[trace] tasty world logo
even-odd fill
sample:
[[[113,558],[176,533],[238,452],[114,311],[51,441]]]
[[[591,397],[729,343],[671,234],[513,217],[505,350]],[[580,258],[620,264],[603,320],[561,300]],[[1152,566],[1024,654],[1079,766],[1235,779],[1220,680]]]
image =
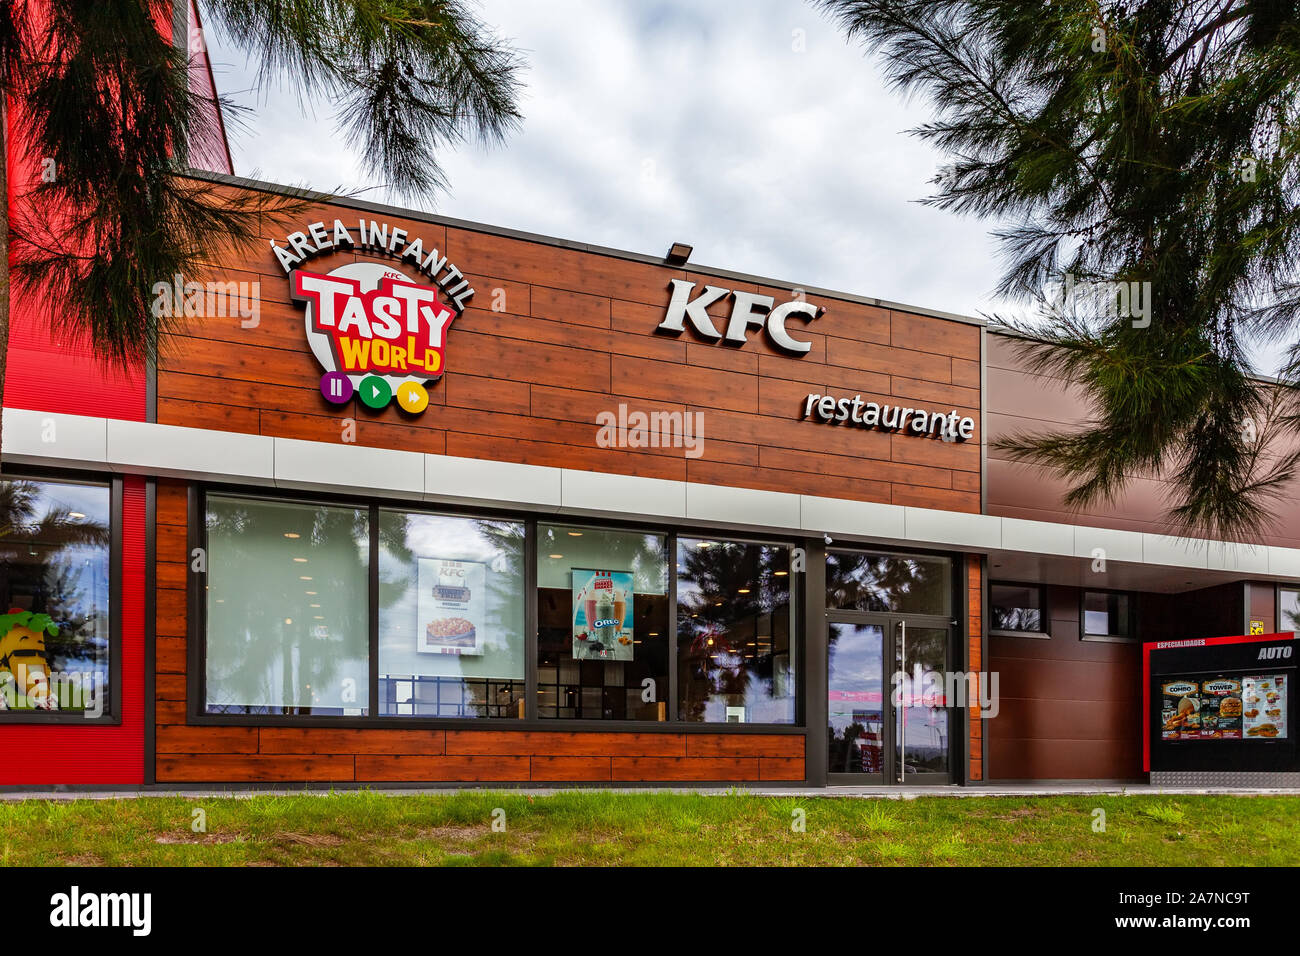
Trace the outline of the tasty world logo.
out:
[[[348,224],[336,219],[331,230],[320,221],[287,236],[283,246],[273,241],[270,246],[289,277],[292,298],[304,306],[305,335],[315,357],[325,371],[320,383],[321,394],[331,403],[343,405],[355,396],[366,406],[380,410],[396,398],[399,407],[411,414],[423,412],[430,402],[427,385],[444,374],[446,332],[474,292],[461,272],[434,248],[426,249],[421,239],[409,239],[405,230],[365,219],[356,221],[356,237]],[[397,257],[397,265],[369,262],[350,262],[324,273],[301,267],[311,257],[349,249]]]

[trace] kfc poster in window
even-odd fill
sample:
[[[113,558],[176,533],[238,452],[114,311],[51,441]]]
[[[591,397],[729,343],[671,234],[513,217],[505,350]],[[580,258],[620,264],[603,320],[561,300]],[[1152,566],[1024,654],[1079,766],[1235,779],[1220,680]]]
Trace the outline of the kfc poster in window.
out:
[[[575,569],[572,573],[573,619],[573,658],[579,660],[633,661],[633,578],[629,572]]]
[[[486,564],[475,562],[420,557],[418,561],[418,619],[417,650],[422,653],[436,654],[482,655],[484,641]]]

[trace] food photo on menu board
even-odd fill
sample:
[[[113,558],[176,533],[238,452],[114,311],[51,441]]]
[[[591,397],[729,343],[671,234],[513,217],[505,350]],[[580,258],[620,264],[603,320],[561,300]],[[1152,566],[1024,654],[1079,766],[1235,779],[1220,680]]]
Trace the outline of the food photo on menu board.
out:
[[[418,618],[424,629],[418,636],[417,651],[430,654],[482,655],[484,642],[486,564],[475,562],[420,557],[418,561]]]
[[[577,660],[633,661],[633,578],[630,572],[574,569],[572,573],[573,619],[573,658]]]
[[[1198,739],[1200,727],[1200,684],[1196,681],[1180,679],[1163,683],[1161,687],[1162,695],[1162,740],[1174,740]]]
[[[1286,717],[1287,703],[1286,690],[1288,681],[1285,675],[1256,675],[1244,677],[1242,681],[1244,702],[1243,723],[1246,737],[1258,739],[1285,739],[1287,735]]]
[[[1230,678],[1218,678],[1201,682],[1199,739],[1242,739],[1242,681]]]

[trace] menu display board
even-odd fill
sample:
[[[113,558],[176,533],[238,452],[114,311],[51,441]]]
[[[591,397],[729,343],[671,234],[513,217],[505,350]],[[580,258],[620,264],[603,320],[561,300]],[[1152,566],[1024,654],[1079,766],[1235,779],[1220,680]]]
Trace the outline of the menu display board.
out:
[[[1287,711],[1287,680],[1285,675],[1251,675],[1242,679],[1244,704],[1243,721],[1245,734],[1248,739],[1283,739],[1287,737],[1286,715]]]
[[[1286,738],[1286,677],[1282,675],[1245,675],[1238,677],[1219,676],[1209,679],[1188,677],[1161,682],[1161,739],[1169,741],[1208,740],[1275,739]]]
[[[420,557],[418,561],[418,619],[425,629],[417,637],[417,652],[431,654],[482,655],[484,645],[486,565],[476,562]]]

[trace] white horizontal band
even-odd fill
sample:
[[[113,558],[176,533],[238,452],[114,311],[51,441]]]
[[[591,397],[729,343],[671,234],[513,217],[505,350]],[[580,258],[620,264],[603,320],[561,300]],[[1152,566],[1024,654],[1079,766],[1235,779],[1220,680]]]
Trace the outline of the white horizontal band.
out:
[[[8,408],[3,411],[3,460],[10,464],[31,464],[283,488],[510,507],[567,515],[641,517],[762,532],[823,533],[854,540],[960,549],[980,553],[1004,551],[1087,559],[1100,547],[1109,561],[1300,580],[1300,549],[1215,541],[842,499],[394,450]]]

